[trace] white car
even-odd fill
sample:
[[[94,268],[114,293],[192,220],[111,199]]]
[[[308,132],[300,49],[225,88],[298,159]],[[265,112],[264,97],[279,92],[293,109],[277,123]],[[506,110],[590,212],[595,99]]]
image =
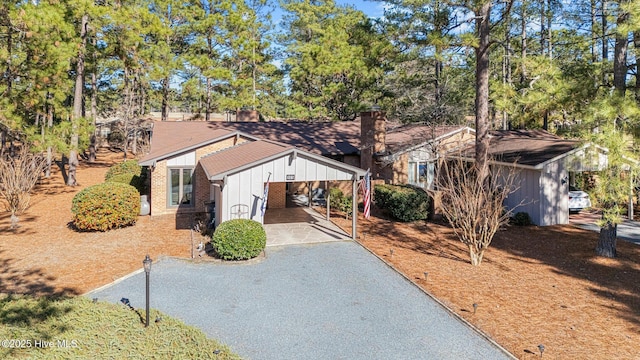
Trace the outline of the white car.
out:
[[[586,208],[591,207],[591,202],[588,194],[587,193],[572,186],[569,186],[569,212],[578,212]]]

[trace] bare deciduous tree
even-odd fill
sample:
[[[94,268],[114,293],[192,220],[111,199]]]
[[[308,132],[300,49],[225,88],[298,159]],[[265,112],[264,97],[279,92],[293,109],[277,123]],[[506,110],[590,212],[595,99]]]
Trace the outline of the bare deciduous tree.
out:
[[[18,216],[22,214],[29,206],[30,202],[30,194],[46,167],[47,163],[45,157],[39,154],[34,154],[30,153],[27,147],[23,145],[18,153],[14,157],[6,156],[0,158],[0,199],[3,199],[6,211],[11,212],[11,229],[15,229],[18,225]]]
[[[441,210],[450,223],[459,240],[468,247],[472,266],[476,266],[481,263],[485,251],[489,246],[495,234],[499,228],[507,223],[512,211],[507,211],[503,206],[503,202],[514,189],[515,172],[513,168],[496,167],[490,171],[488,180],[478,175],[478,168],[471,163],[459,158],[441,159],[436,180],[436,188],[441,198]]]

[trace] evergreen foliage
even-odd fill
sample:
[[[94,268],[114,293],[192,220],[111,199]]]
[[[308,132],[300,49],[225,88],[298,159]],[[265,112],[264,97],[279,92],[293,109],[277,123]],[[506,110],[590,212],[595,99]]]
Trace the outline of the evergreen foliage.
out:
[[[335,187],[335,188],[329,188],[330,204],[331,207],[345,213],[345,218],[352,214],[353,210],[353,201],[351,197],[344,194],[341,189]]]
[[[527,212],[518,212],[511,218],[511,222],[513,225],[520,226],[528,226],[532,224],[532,220],[530,216]]]
[[[138,164],[137,160],[126,160],[126,161],[112,165],[107,172],[105,176],[105,181],[109,181],[113,177],[117,175],[127,174],[138,175],[142,174],[142,167]]]
[[[427,219],[430,198],[424,190],[410,186],[404,186],[380,184],[374,186],[374,197],[376,205],[389,213],[396,219],[405,222]]]
[[[73,223],[76,229],[83,231],[104,231],[129,226],[135,224],[140,210],[140,196],[137,190],[132,186],[116,182],[107,182],[85,188],[74,196],[72,203]]]
[[[233,219],[221,223],[216,229],[212,237],[211,244],[217,255],[224,260],[244,260],[253,258],[259,255],[264,249],[266,245],[266,234],[264,229],[261,224],[253,220],[245,219]]]

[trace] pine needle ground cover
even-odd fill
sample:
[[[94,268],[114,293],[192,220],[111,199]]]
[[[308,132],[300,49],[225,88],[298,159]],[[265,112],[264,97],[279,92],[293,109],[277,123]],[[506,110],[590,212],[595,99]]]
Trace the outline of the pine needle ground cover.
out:
[[[214,340],[208,339],[204,333],[177,320],[153,310],[149,313],[152,322],[148,328],[144,327],[144,310],[134,310],[123,305],[98,302],[82,297],[59,299],[44,297],[27,297],[3,296],[0,300],[0,358],[21,359],[70,359],[74,358],[99,359],[240,359],[230,349]]]

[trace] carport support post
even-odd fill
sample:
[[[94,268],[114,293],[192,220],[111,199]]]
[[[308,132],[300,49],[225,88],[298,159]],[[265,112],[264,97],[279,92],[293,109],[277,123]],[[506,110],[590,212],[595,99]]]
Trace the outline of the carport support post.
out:
[[[330,221],[330,204],[329,191],[328,185],[329,185],[328,181],[325,181],[325,192],[326,210],[326,220],[329,221]]]
[[[352,240],[356,240],[357,236],[356,231],[356,221],[358,213],[357,192],[357,178],[354,174],[354,178],[352,182]]]

